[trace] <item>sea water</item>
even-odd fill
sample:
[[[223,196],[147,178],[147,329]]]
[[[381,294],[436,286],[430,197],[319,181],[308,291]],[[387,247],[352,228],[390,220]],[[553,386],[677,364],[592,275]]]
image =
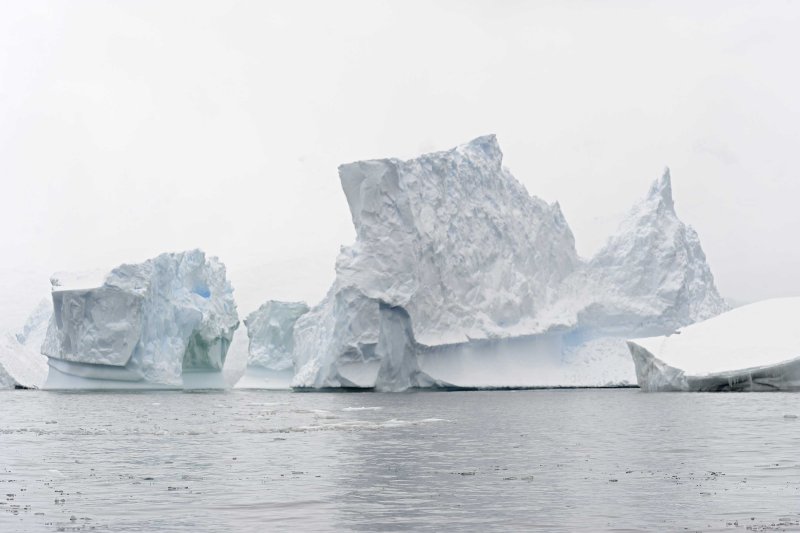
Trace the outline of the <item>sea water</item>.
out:
[[[795,394],[647,394],[636,390],[561,390],[377,393],[303,393],[256,391],[207,392],[77,393],[10,391],[0,393],[0,532],[55,531],[216,531],[257,532],[284,529],[303,531],[361,530],[366,531],[427,530],[433,531],[762,530],[800,529],[800,404]]]

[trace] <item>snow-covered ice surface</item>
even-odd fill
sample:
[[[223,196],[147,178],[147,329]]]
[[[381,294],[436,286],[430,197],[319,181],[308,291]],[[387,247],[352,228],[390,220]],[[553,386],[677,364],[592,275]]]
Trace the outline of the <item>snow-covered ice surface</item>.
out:
[[[191,388],[225,387],[222,371],[227,351],[239,322],[232,287],[226,279],[224,265],[215,257],[207,257],[200,249],[186,252],[163,254],[139,264],[123,265],[113,270],[98,284],[89,287],[83,277],[71,284],[68,276],[56,275],[52,278],[53,316],[41,351],[50,358],[47,388]]]
[[[630,350],[635,364],[639,386],[645,391],[713,391],[736,390],[747,391],[800,390],[800,329],[796,324],[800,311],[800,297],[766,300],[734,309],[711,319],[682,328],[671,335],[629,340]]]
[[[635,375],[624,342],[625,337],[662,334],[728,309],[719,296],[696,233],[675,215],[669,171],[654,183],[645,199],[632,210],[618,232],[596,256],[587,262],[578,257],[571,232],[557,203],[550,204],[530,195],[502,165],[502,153],[494,136],[485,136],[448,151],[428,154],[409,161],[386,159],[343,164],[338,171],[358,237],[354,245],[342,249],[336,265],[337,278],[324,300],[297,320],[293,333],[294,387],[374,387],[386,391],[418,386],[490,387],[517,386],[592,386],[634,383]]]

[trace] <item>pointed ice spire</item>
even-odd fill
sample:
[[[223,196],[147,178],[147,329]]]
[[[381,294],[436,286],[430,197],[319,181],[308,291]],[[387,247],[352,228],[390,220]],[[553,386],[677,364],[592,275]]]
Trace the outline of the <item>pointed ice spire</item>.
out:
[[[552,211],[554,221],[561,227],[568,226],[559,202],[556,201],[550,206]]]
[[[657,199],[665,204],[665,206],[671,210],[674,210],[674,205],[672,191],[670,171],[666,166],[663,175],[657,180],[653,184],[648,194],[648,199]]]

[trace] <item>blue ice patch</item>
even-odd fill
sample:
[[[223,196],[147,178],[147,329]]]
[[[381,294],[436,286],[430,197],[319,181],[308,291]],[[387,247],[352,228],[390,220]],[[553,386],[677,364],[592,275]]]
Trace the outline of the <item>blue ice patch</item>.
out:
[[[194,293],[199,295],[204,298],[207,299],[209,298],[211,294],[209,289],[207,287],[203,286],[198,286],[200,287],[195,287],[193,290]]]

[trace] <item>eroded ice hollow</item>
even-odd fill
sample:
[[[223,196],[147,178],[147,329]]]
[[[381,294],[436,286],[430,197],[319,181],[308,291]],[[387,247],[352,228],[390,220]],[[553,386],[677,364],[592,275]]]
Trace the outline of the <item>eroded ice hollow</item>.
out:
[[[295,388],[332,388],[347,387],[401,390],[412,387],[513,387],[600,386],[634,384],[636,379],[625,338],[663,334],[728,309],[719,295],[696,233],[678,219],[674,207],[669,171],[655,181],[644,199],[633,208],[616,233],[593,259],[581,259],[576,252],[573,235],[557,203],[550,204],[530,194],[502,165],[502,152],[493,134],[447,151],[428,154],[409,161],[390,159],[363,161],[339,166],[339,175],[357,235],[355,244],[343,248],[336,262],[336,279],[323,301],[297,319],[283,338],[292,341],[291,356],[295,373],[292,383]],[[251,351],[259,346],[251,334]]]
[[[124,264],[98,279],[86,279],[57,275],[52,278],[53,313],[41,351],[48,357],[49,369],[45,389],[124,389],[225,388],[222,371],[227,351],[239,322],[232,288],[226,277],[224,265],[215,257],[207,257],[200,249],[179,253],[166,253],[139,264]]]
[[[682,328],[670,335],[630,340],[628,344],[635,364],[639,387],[646,391],[800,391],[800,330],[797,326],[797,318],[800,314],[800,297],[766,300],[737,308],[705,321]]]

